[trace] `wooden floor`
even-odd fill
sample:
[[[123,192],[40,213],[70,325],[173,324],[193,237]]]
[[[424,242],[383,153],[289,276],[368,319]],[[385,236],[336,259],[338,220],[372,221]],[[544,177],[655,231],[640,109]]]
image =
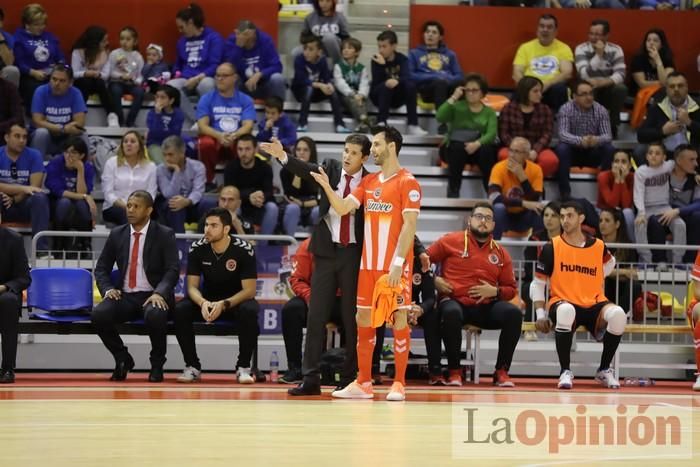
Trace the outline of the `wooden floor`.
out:
[[[187,466],[232,465],[364,466],[601,465],[700,465],[700,396],[692,393],[689,382],[661,383],[649,388],[623,388],[617,391],[603,390],[589,380],[577,380],[573,391],[556,391],[554,379],[518,379],[516,389],[493,388],[487,378],[477,387],[437,388],[415,385],[409,386],[407,403],[388,403],[384,399],[388,386],[375,387],[375,401],[332,401],[329,388],[321,398],[287,398],[287,386],[266,384],[243,387],[235,384],[229,375],[208,375],[200,385],[177,385],[174,375],[167,375],[165,384],[148,384],[144,374],[132,374],[124,384],[108,383],[106,374],[19,374],[16,385],[0,387],[0,466]],[[658,425],[655,442],[626,440],[615,446],[596,444],[586,432],[584,415],[616,417],[616,429],[645,425],[640,416],[653,425],[659,416],[680,421],[659,446]],[[569,428],[563,420],[574,420],[579,417]],[[542,434],[537,443],[530,442]]]

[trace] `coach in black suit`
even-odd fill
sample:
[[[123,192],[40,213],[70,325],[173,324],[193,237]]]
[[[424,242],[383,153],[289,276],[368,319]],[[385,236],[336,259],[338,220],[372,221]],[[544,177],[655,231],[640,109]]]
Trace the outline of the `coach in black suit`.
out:
[[[149,382],[162,382],[166,350],[168,310],[174,307],[174,288],[179,278],[179,262],[174,230],[150,220],[153,209],[153,199],[147,191],[137,190],[129,196],[126,207],[128,223],[112,229],[96,265],[94,273],[103,301],[92,310],[92,322],[104,344],[114,357],[117,364],[110,380],[117,381],[125,380],[129,371],[134,368],[134,361],[116,330],[116,324],[143,318],[148,331],[152,347],[150,356],[151,368]],[[118,272],[113,282],[111,275],[115,262]]]
[[[348,384],[355,379],[357,370],[356,344],[357,340],[356,309],[357,284],[364,232],[364,219],[362,209],[342,217],[336,214],[325,194],[321,192],[319,203],[319,221],[312,233],[309,250],[314,256],[314,269],[311,280],[311,293],[307,323],[307,331],[302,368],[303,384],[289,390],[289,395],[320,395],[320,366],[321,354],[325,340],[325,325],[330,319],[331,310],[335,303],[337,289],[341,290],[341,311],[345,336],[346,360],[341,376],[340,387]],[[336,192],[343,198],[359,185],[362,178],[369,173],[362,165],[368,160],[371,144],[366,135],[352,134],[345,139],[342,163],[332,159],[326,159],[322,166]],[[309,174],[313,171],[318,172],[318,166],[287,156],[279,142],[260,145],[262,149],[278,159],[285,169],[306,180],[316,182]]]
[[[0,226],[0,245],[3,251],[0,255],[0,330],[2,341],[2,363],[0,367],[0,383],[13,383],[15,379],[14,371],[16,364],[18,325],[22,302],[22,291],[28,288],[31,281],[28,262],[23,241],[20,235],[15,232]]]

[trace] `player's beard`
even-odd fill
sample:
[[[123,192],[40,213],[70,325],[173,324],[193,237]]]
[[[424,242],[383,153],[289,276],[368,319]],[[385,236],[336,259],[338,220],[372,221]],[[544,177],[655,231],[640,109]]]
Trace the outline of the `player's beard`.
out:
[[[471,226],[470,227],[470,233],[480,242],[484,242],[488,239],[492,232],[482,232],[477,229],[479,228],[475,228]]]

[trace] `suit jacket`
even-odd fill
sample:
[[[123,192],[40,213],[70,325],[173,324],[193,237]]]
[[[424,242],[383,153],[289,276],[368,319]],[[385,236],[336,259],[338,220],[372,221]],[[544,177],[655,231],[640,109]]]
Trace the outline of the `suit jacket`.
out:
[[[167,302],[174,304],[174,289],[179,279],[179,256],[174,231],[168,227],[151,220],[144,243],[143,264],[147,280],[154,288],[154,292],[160,294]],[[130,224],[125,224],[112,229],[96,265],[94,273],[97,285],[102,296],[110,289],[122,289],[129,262],[130,250]],[[111,276],[112,269],[116,262],[118,273],[113,283]]]
[[[24,247],[24,243],[22,237],[16,232],[0,226],[0,244],[4,252],[0,257],[0,285],[5,285],[9,291],[19,296],[21,296],[23,290],[27,289],[31,282],[28,261]]]
[[[322,218],[314,228],[308,250],[316,256],[327,257],[333,257],[335,252],[332,237],[332,233],[326,222],[322,220],[325,215],[329,212],[330,207],[330,202],[324,191],[320,189],[319,210],[319,217]],[[315,172],[319,173],[319,165],[302,161],[294,157],[289,156],[284,167],[294,174],[305,180],[309,180],[315,184],[315,180],[311,177],[310,173]],[[338,161],[334,159],[327,159],[321,164],[329,179],[331,187],[336,191],[342,174],[342,164]],[[361,207],[353,214],[355,217],[355,237],[358,244],[362,245],[364,233],[364,220],[363,207]],[[362,171],[362,178],[370,173],[363,166]]]

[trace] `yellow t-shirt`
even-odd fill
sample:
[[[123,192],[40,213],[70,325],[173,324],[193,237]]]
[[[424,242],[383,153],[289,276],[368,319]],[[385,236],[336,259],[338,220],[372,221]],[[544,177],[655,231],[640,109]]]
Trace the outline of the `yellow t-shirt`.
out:
[[[523,75],[537,77],[545,83],[554,78],[560,73],[560,63],[563,61],[568,61],[573,63],[573,54],[571,48],[566,44],[556,39],[548,46],[542,46],[537,38],[520,45],[515,56],[513,64],[525,67]]]

